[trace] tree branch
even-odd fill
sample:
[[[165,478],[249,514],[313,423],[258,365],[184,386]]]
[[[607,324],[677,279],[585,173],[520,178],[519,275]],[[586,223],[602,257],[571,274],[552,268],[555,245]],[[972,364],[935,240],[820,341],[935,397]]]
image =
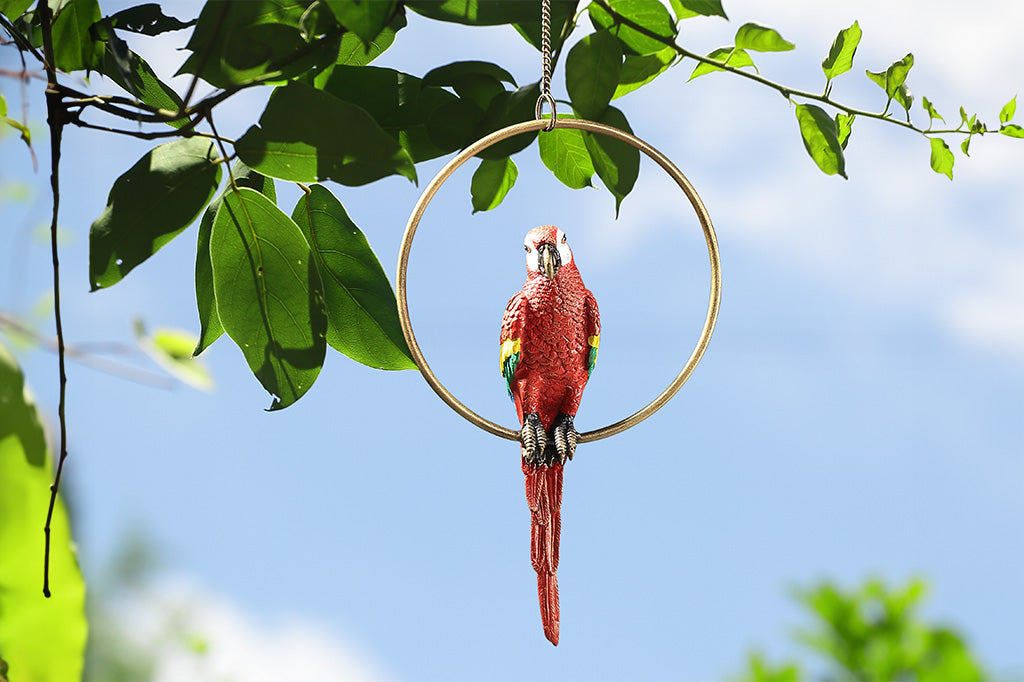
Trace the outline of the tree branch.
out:
[[[611,16],[617,23],[627,26],[636,31],[673,49],[680,57],[692,59],[700,63],[710,65],[776,90],[788,100],[794,97],[821,102],[833,108],[854,116],[877,119],[905,128],[926,136],[943,133],[970,134],[962,129],[939,130],[923,129],[914,125],[909,120],[905,122],[888,115],[888,103],[885,111],[879,112],[871,112],[855,108],[832,99],[827,92],[823,94],[809,92],[788,87],[764,77],[757,73],[744,70],[690,51],[678,45],[673,39],[663,36],[640,25],[616,11],[604,0],[592,0]],[[982,134],[986,131],[980,131],[975,134]]]

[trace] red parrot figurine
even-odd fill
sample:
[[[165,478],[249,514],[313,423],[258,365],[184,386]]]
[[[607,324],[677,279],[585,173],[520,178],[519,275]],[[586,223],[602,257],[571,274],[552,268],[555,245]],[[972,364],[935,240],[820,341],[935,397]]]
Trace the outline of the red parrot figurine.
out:
[[[522,290],[510,299],[503,317],[500,338],[500,365],[522,427],[520,434],[522,462],[528,505],[531,512],[531,561],[537,574],[540,609],[545,637],[557,646],[559,638],[559,610],[556,572],[559,558],[560,518],[564,463],[573,457],[578,435],[573,422],[588,378],[595,365],[600,337],[599,313],[594,295],[584,286],[564,233],[552,225],[532,229],[525,238],[527,278]]]

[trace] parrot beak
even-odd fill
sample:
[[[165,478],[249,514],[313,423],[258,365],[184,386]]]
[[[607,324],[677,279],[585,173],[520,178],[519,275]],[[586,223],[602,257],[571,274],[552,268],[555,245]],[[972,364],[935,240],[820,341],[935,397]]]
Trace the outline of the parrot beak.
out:
[[[541,272],[549,279],[554,279],[561,264],[561,258],[554,243],[547,242],[539,245],[538,249],[539,263]]]

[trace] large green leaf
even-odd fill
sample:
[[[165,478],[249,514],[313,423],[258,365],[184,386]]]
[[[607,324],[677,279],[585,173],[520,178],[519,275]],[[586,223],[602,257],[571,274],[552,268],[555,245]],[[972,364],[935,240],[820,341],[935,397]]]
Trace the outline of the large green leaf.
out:
[[[570,51],[566,61],[565,71],[566,85],[573,107],[583,118],[596,119],[601,116],[614,94],[619,83],[622,67],[623,56],[617,40],[606,30],[601,30],[583,38]]]
[[[396,9],[397,0],[324,0],[340,24],[360,38],[364,43],[368,44],[376,38],[390,21]]]
[[[500,204],[514,184],[518,176],[518,170],[511,158],[507,157],[503,159],[483,159],[473,175],[471,183],[471,197],[473,209],[473,213],[491,210]]]
[[[521,0],[405,0],[406,7],[421,15],[437,20],[477,26],[511,24],[536,21],[540,16],[540,3]]]
[[[336,62],[339,65],[363,66],[372,62],[392,45],[398,31],[406,26],[406,19],[404,9],[400,7],[391,22],[373,39],[367,44],[355,34],[346,32],[342,37]],[[327,66],[321,73],[317,75],[316,86],[321,88],[331,74],[332,66]]]
[[[937,173],[946,175],[951,181],[953,178],[954,154],[943,139],[936,137],[930,138],[931,155],[930,156],[930,167]]]
[[[454,151],[461,145],[437,146],[428,135],[427,124],[434,112],[441,107],[458,99],[442,87],[425,85],[419,78],[391,69],[372,67],[337,66],[324,86],[324,90],[339,99],[365,110],[384,131],[397,141],[415,162],[426,160]],[[475,128],[475,117],[469,133]]]
[[[671,5],[678,19],[680,20],[697,16],[718,16],[724,18],[728,18],[723,9],[721,0],[671,0]]]
[[[361,108],[345,102],[330,94],[300,83],[290,83],[274,90],[257,126],[251,127],[236,143],[235,148],[240,158],[250,167],[268,176],[292,181],[309,182],[329,179],[347,185],[362,185],[393,174],[400,174],[415,182],[416,174],[410,155]]]
[[[326,340],[330,346],[359,362],[380,369],[396,370],[416,368],[403,335],[398,315],[395,295],[381,265],[362,232],[351,220],[341,203],[329,190],[320,185],[312,185],[307,194],[300,198],[291,216],[302,231],[312,250],[322,281],[328,321]]]
[[[745,50],[731,46],[717,48],[710,53],[705,57],[718,61],[735,68],[752,67],[757,68],[749,55]],[[702,62],[693,71],[688,80],[692,80],[700,76],[714,72],[723,70],[721,67]]]
[[[660,51],[647,55],[626,55],[620,75],[619,85],[615,89],[612,99],[618,98],[633,91],[650,82],[665,71],[672,65],[676,55],[675,50],[669,46]]]
[[[658,0],[608,0],[608,4],[614,12],[634,24],[663,39],[659,40],[639,31],[607,11],[602,5],[592,1],[588,8],[590,17],[595,29],[606,29],[617,38],[626,49],[641,55],[659,52],[667,46],[665,41],[672,42],[676,34],[673,20],[666,7]]]
[[[836,122],[822,109],[814,105],[798,104],[796,108],[796,117],[798,121],[802,138],[807,151],[821,170],[828,175],[839,174],[846,179],[844,155],[836,128]]]
[[[828,81],[851,70],[854,57],[862,35],[862,31],[857,20],[851,26],[840,31],[833,42],[828,55],[822,63],[822,69]]]
[[[269,410],[282,409],[292,404],[308,391],[318,376],[325,357],[327,324],[320,278],[308,243],[297,225],[266,197],[255,190],[243,187],[226,195],[215,218],[211,235],[210,252],[215,296],[220,320],[224,329],[242,351],[249,366],[265,389],[275,396]]]
[[[171,111],[178,111],[183,102],[176,92],[158,78],[145,60],[126,46],[121,60],[115,56],[113,42],[109,42],[99,70],[128,92],[147,105]],[[174,127],[180,128],[189,122],[185,118],[169,122]]]
[[[595,170],[602,182],[615,198],[616,217],[624,197],[632,190],[638,177],[640,161],[640,153],[638,149],[626,143],[607,136],[584,132],[584,140]],[[614,107],[608,107],[599,121],[600,122],[626,132],[633,133],[623,113]]]
[[[774,29],[751,22],[741,26],[737,31],[735,38],[735,46],[740,49],[750,50],[762,52],[773,52],[794,50],[794,44],[782,38],[780,34]]]
[[[89,28],[101,19],[101,12],[97,0],[62,0],[50,4],[52,8],[55,4],[52,32],[54,51],[54,57],[57,68],[69,72],[79,70],[97,68],[102,61],[104,48],[103,43],[92,36]]]
[[[0,13],[7,17],[12,22],[19,18],[23,14],[35,4],[35,0],[0,0]]]
[[[515,86],[516,82],[510,73],[498,65],[489,62],[479,61],[458,61],[430,70],[423,78],[423,82],[427,85],[444,86],[457,86],[460,82],[468,77],[483,75]]]
[[[293,0],[247,0],[243,2],[209,2],[205,4],[186,48],[192,52],[177,74],[196,74],[215,87],[227,88],[278,72],[285,78],[300,74],[312,68],[323,68],[338,61],[341,32],[338,28],[330,39],[322,38],[321,30],[334,22],[328,9],[319,5],[310,7]]]
[[[53,479],[42,423],[13,356],[0,344],[0,651],[9,668],[9,680],[39,682],[63,682],[80,679],[87,635],[87,626],[84,609],[85,587],[76,559],[66,509],[62,498],[58,497],[51,524],[50,586],[51,598],[45,598],[41,592],[44,552],[42,526],[47,512],[50,485]]]
[[[557,128],[549,132],[540,132],[539,143],[539,150],[542,161],[562,183],[573,189],[579,189],[592,185],[591,180],[595,170],[581,130],[566,128]]]
[[[232,191],[230,184],[224,192],[209,204],[200,223],[198,233],[195,272],[195,284],[197,305],[201,328],[198,340],[193,351],[193,356],[198,355],[221,336],[223,331],[216,305],[210,256],[210,239],[214,220],[222,202],[225,193]],[[276,204],[276,193],[274,181],[254,171],[239,160],[230,170],[237,186],[253,189],[267,197],[271,202]]]
[[[1004,135],[1015,138],[1024,138],[1024,127],[1016,124],[1007,124],[1000,127],[999,132]]]
[[[202,137],[180,139],[157,146],[140,159],[134,166],[116,180],[110,192],[105,209],[90,229],[90,281],[92,291],[113,285],[191,224],[216,191],[221,173],[217,152],[213,141]]]

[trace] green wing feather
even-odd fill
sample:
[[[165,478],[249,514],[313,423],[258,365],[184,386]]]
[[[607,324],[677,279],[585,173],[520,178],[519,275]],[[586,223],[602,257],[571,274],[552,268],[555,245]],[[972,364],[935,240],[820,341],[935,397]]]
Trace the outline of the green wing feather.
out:
[[[514,374],[519,364],[521,355],[520,348],[520,339],[517,338],[513,339],[508,339],[501,344],[500,358],[501,372],[505,379],[510,399],[512,397],[512,383]]]

